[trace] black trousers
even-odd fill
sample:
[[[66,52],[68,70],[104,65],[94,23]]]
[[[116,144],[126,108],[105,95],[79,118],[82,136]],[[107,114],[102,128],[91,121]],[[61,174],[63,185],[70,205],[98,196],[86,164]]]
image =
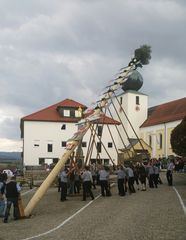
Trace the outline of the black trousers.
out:
[[[135,193],[136,192],[134,186],[134,177],[129,177],[128,182],[129,192],[131,193]]]
[[[92,185],[91,181],[87,181],[83,182],[83,199],[85,202],[87,194],[87,193],[91,195],[90,196],[92,199],[93,201],[94,197],[94,196],[91,190],[91,185]]]
[[[139,178],[141,183],[141,184],[145,184],[146,187],[146,175],[145,174],[141,174]]]
[[[124,179],[118,179],[117,184],[118,182],[118,191],[120,196],[124,196],[125,194],[124,183]]]
[[[149,177],[149,186],[150,188],[154,188],[154,180],[155,174],[150,174]]]
[[[110,196],[109,186],[108,185],[108,181],[106,180],[100,180],[101,192],[102,196],[105,196],[106,193],[106,196]]]
[[[158,182],[159,174],[154,174],[154,184],[157,189]]]
[[[61,201],[65,201],[66,200],[67,192],[67,183],[65,182],[61,182]]]
[[[173,182],[173,178],[172,173],[169,169],[166,174],[167,179],[169,187],[170,186],[172,186]]]
[[[80,180],[75,180],[74,187],[74,191],[75,195],[76,193],[80,193],[80,187],[81,185]]]
[[[61,180],[62,179],[58,178],[58,192],[60,192],[61,184]]]
[[[7,221],[8,219],[9,213],[10,215],[10,210],[12,205],[12,203],[14,208],[13,215],[15,220],[18,219],[19,219],[19,215],[18,202],[18,197],[14,198],[7,198],[7,205],[4,218],[4,221]]]

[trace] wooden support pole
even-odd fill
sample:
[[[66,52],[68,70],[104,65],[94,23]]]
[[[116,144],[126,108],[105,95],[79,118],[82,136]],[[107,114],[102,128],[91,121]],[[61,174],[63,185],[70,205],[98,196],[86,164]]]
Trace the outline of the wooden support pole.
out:
[[[66,149],[65,153],[63,154],[61,158],[51,172],[44,181],[34,195],[24,210],[25,217],[29,217],[37,204],[41,199],[44,195],[55,179],[57,175],[58,175],[62,168],[65,164],[68,159],[69,159],[71,155],[74,151],[83,137],[84,135],[90,127],[90,124],[86,124],[84,127],[84,130],[78,136],[77,141],[74,136],[74,141],[73,139],[69,141],[70,147]]]
[[[133,131],[137,139],[140,144],[141,147],[145,154],[148,160],[148,155],[147,155],[145,150],[142,144],[140,139],[137,134],[131,122],[128,117],[121,104],[118,99],[118,98],[115,93],[116,92],[113,93],[118,103],[121,108],[121,109],[124,114],[124,115],[129,123],[131,128]]]
[[[129,158],[130,158],[130,155],[125,143],[122,137],[117,125],[115,125],[117,131],[121,141],[122,141],[124,147],[126,151]],[[108,109],[109,113],[113,120],[113,116],[110,110],[111,109]]]

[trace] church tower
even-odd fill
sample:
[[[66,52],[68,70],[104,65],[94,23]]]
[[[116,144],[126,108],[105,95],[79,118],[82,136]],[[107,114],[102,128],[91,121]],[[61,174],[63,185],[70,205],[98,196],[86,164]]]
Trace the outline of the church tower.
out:
[[[147,119],[148,105],[148,96],[138,91],[142,86],[143,84],[143,79],[140,73],[136,70],[128,77],[128,78],[123,84],[122,88],[123,92],[119,94],[116,98],[113,99],[113,105],[114,103],[116,110],[117,108],[118,115],[116,112],[113,107],[112,112],[114,119],[121,121],[123,123],[119,126],[119,130],[123,138],[126,145],[127,146],[130,142],[128,138],[132,139],[136,139],[136,133],[139,138],[140,138],[140,136],[139,129],[143,122]],[[119,138],[119,148],[123,148],[123,144],[121,140]]]

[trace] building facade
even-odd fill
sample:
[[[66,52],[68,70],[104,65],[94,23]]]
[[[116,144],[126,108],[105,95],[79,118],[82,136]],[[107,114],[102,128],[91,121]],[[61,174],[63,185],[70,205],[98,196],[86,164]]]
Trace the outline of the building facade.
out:
[[[163,104],[150,108],[149,107],[148,113],[148,117],[140,127],[140,137],[153,148],[152,149],[151,157],[156,158],[162,157],[166,157],[166,158],[171,155],[175,155],[172,150],[171,143],[170,144],[171,134],[172,130],[180,123],[186,114],[186,98],[181,98],[183,99],[180,99]]]
[[[127,154],[131,156],[130,154],[135,152],[140,153],[143,144],[143,149],[149,153],[151,158],[167,157],[170,155],[175,155],[172,151],[170,140],[172,131],[182,120],[186,114],[186,98],[180,99],[156,106],[148,109],[148,96],[135,90],[129,89],[120,94],[112,100],[109,117],[105,116],[98,120],[98,125],[96,130],[103,143],[103,146],[96,136],[93,142],[91,139],[92,133],[90,128],[85,135],[82,142],[82,153],[84,161],[87,161],[87,156],[90,151],[90,144],[93,146],[88,161],[106,164],[118,163],[118,157],[123,151],[123,158],[127,158]],[[23,163],[28,166],[56,163],[65,151],[67,140],[71,138],[78,128],[77,122],[81,119],[82,113],[87,107],[80,103],[70,99],[65,100],[22,118],[21,121],[21,134],[23,141]],[[136,141],[141,139],[142,145]],[[117,130],[116,125],[119,130]],[[122,136],[122,141],[120,135]]]
[[[86,106],[80,103],[70,99],[65,99],[65,100],[32,114],[26,116],[21,119],[21,134],[23,142],[23,159],[24,165],[29,166],[56,163],[65,151],[67,140],[71,138],[76,131],[77,133],[78,127],[77,123],[81,118],[81,114],[86,108]],[[94,142],[92,142],[93,147],[91,153],[89,161],[94,162],[98,161],[98,162],[106,164],[112,164],[112,160],[117,165],[117,153],[114,147],[113,139],[110,133],[109,129],[110,129],[115,140],[117,146],[117,134],[116,130],[115,125],[119,125],[119,122],[112,119],[106,116],[105,116],[98,120],[98,126],[96,130],[101,139],[105,147],[101,144],[99,139],[95,136]],[[88,149],[89,151],[89,142],[91,138],[91,130],[88,130],[84,137],[82,143],[83,157],[85,161],[87,154]]]
[[[140,134],[140,130],[139,126],[141,126],[143,122],[147,119],[148,99],[148,96],[144,94],[134,90],[129,90],[122,93],[116,98],[113,99],[113,106],[111,108],[113,118],[117,120],[122,122],[119,127],[121,135],[123,136],[123,139],[127,147],[130,143],[129,139],[135,139],[137,134],[138,137]],[[118,138],[118,148],[121,149],[124,147],[122,142],[120,138]]]

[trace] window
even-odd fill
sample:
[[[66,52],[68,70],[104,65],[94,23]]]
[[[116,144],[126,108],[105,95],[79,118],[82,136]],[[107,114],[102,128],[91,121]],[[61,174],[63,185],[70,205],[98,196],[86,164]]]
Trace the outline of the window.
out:
[[[162,148],[162,134],[160,132],[159,137],[159,146],[161,150]]]
[[[58,164],[56,163],[60,160],[57,158],[53,158],[53,163],[56,164]]]
[[[98,136],[102,136],[102,132],[103,128],[102,126],[98,126]]]
[[[86,147],[87,145],[87,143],[86,142],[82,142],[82,147]]]
[[[120,97],[120,103],[122,106],[123,99],[124,98]]]
[[[101,153],[101,142],[97,142],[97,152]]]
[[[109,165],[109,159],[104,159],[104,165]]]
[[[91,164],[96,164],[96,159],[90,159]]]
[[[108,148],[112,148],[112,142],[108,142]]]
[[[43,165],[45,163],[45,159],[43,158],[39,158],[39,165]]]
[[[75,117],[80,118],[82,117],[82,113],[83,111],[81,107],[79,107],[78,110],[75,110]]]
[[[66,124],[64,124],[61,126],[61,130],[65,130],[66,128]]]
[[[52,144],[48,144],[47,147],[48,152],[52,152],[53,150],[53,145]]]
[[[139,96],[136,96],[136,105],[140,105],[139,98]]]
[[[152,137],[153,136],[149,135],[149,145],[152,146]]]
[[[40,141],[38,140],[34,140],[34,148],[36,147],[40,147],[39,146]]]
[[[77,110],[75,110],[75,116],[76,118],[81,117],[79,111]]]
[[[97,164],[102,164],[102,159],[97,159]]]
[[[62,141],[61,145],[62,147],[66,147],[66,141]]]
[[[64,110],[64,117],[70,117],[70,110]]]

